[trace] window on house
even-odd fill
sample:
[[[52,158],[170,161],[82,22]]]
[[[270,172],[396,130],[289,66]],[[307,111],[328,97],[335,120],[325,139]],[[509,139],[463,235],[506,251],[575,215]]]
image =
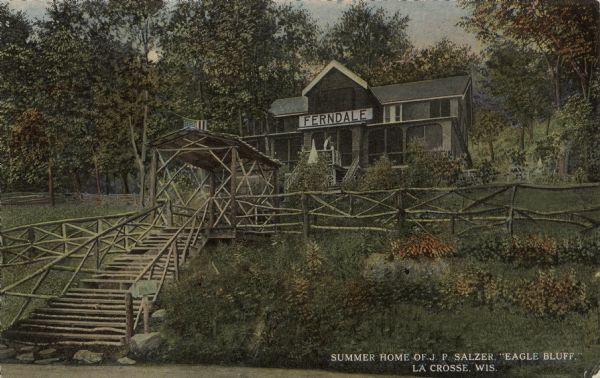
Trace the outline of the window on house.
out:
[[[289,160],[288,151],[288,139],[286,138],[279,138],[274,140],[274,147],[275,157],[283,162],[287,162]]]
[[[323,132],[316,132],[312,134],[312,140],[314,141],[316,149],[318,150],[322,150],[323,148],[325,138]],[[311,148],[310,145],[309,148]]]
[[[392,162],[392,164],[397,165],[402,164],[402,143],[403,145],[402,136],[402,131],[401,127],[390,127],[386,130],[387,134],[386,136],[387,152],[388,157]]]
[[[372,164],[380,158],[385,152],[385,129],[375,129],[369,131],[368,136],[368,158],[369,164]]]
[[[450,99],[441,99],[439,100],[434,100],[430,102],[430,117],[433,118],[446,117],[450,116]]]
[[[299,154],[302,148],[302,145],[303,141],[301,136],[295,136],[290,138],[290,149],[289,147],[290,152],[289,159],[290,161],[295,162],[298,160]]]
[[[402,106],[402,117],[403,121],[412,120],[426,119],[430,117],[430,106],[429,102],[425,101],[423,102],[416,102],[404,103]]]
[[[430,124],[432,125],[427,125],[410,127],[407,131],[407,144],[416,143],[422,143],[427,151],[440,149],[443,145],[443,131],[441,125],[437,124]]]
[[[391,106],[384,106],[384,123],[389,123],[391,119]]]
[[[342,166],[348,166],[352,164],[352,131],[348,129],[340,129],[339,132],[339,144],[338,144],[342,162]]]
[[[397,122],[401,121],[402,112],[400,103],[399,105],[395,105],[395,121]]]

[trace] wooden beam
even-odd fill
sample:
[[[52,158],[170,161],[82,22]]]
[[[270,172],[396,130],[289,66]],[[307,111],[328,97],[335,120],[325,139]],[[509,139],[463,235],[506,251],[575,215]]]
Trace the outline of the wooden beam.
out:
[[[230,180],[230,208],[231,218],[230,222],[234,233],[235,234],[237,223],[237,208],[236,195],[237,187],[236,182],[237,176],[238,158],[238,154],[237,147],[232,147],[231,152]]]
[[[152,207],[156,205],[156,200],[157,194],[156,196],[157,186],[157,166],[158,162],[157,155],[158,153],[155,148],[152,153],[151,159],[150,170],[150,186],[149,190],[150,198],[150,206]]]

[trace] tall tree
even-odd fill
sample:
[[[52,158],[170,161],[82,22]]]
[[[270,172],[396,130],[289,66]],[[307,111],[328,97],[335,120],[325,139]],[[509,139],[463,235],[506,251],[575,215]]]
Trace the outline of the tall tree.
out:
[[[379,72],[376,78],[372,80],[372,85],[382,85],[403,82],[426,80],[453,76],[468,75],[477,68],[479,62],[479,58],[468,45],[459,45],[445,38],[430,46],[419,49],[417,48],[412,49],[409,53],[391,60],[381,62]]]
[[[475,113],[473,129],[472,129],[470,134],[475,142],[487,145],[491,161],[495,160],[494,142],[500,133],[509,126],[508,120],[506,118],[503,114],[497,111],[486,109],[481,109]]]
[[[146,181],[146,166],[148,141],[159,126],[149,118],[158,110],[158,76],[156,62],[160,45],[160,31],[166,22],[166,3],[162,0],[110,0],[108,4],[108,16],[111,20],[116,39],[127,42],[133,53],[126,62],[125,74],[118,79],[121,90],[121,105],[126,108],[127,117],[121,121],[129,132],[129,138],[138,170],[141,205],[144,205]]]
[[[302,86],[308,73],[306,67],[313,58],[312,53],[316,49],[317,33],[316,25],[305,9],[289,5],[279,5],[271,0],[235,0],[226,2],[214,0],[188,0],[177,3],[163,38],[162,65],[174,80],[173,90],[175,109],[183,114],[200,118],[209,118],[213,128],[240,133],[244,122],[265,118],[269,105],[275,98],[295,95]],[[186,101],[176,97],[187,97]]]
[[[489,46],[485,52],[486,60],[482,70],[482,86],[484,91],[498,100],[512,122],[519,131],[519,144],[521,149],[525,149],[525,132],[529,131],[530,140],[533,138],[533,125],[536,120],[548,119],[551,115],[551,84],[547,79],[543,57],[534,50],[508,42]]]
[[[377,73],[381,66],[390,61],[394,61],[411,51],[411,44],[406,31],[409,19],[408,17],[396,12],[390,16],[383,8],[370,5],[366,1],[362,0],[348,8],[341,16],[338,21],[325,35],[322,42],[322,54],[325,59],[335,59],[347,65],[367,80],[375,80],[379,77]]]
[[[579,77],[580,93],[585,99],[589,98],[592,74],[597,63],[598,46],[596,42],[599,18],[599,3],[595,0],[580,0],[550,1],[542,0],[520,1],[472,0],[459,0],[459,4],[466,9],[471,10],[471,15],[463,20],[462,25],[469,30],[476,32],[479,38],[488,42],[496,41],[500,38],[509,39],[516,43],[530,46],[539,50],[543,55],[554,86],[554,102],[558,108],[561,104],[561,69],[565,64]]]
[[[9,180],[9,172],[13,169],[9,166],[10,160],[9,142],[14,123],[28,107],[32,84],[30,71],[35,61],[34,45],[29,40],[32,33],[32,25],[22,12],[13,12],[7,4],[1,3],[0,8],[0,99],[0,157],[0,190],[6,190]]]

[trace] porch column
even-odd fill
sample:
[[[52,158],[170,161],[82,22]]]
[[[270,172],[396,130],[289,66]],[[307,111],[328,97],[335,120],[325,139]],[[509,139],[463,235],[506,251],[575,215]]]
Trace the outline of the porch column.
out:
[[[157,192],[156,194],[157,184],[157,150],[153,149],[151,158],[150,169],[150,185],[149,189],[150,199],[150,206],[152,207],[156,205],[156,198]]]
[[[236,193],[237,185],[236,183],[238,163],[238,154],[237,147],[232,147],[231,151],[230,178],[230,203],[231,225],[235,235],[237,224],[237,212]]]

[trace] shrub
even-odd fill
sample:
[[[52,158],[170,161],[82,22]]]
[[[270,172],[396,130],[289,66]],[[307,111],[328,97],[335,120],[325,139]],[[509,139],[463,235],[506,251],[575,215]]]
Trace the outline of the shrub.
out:
[[[424,257],[429,258],[436,258],[448,256],[455,251],[455,247],[454,243],[429,234],[422,233],[409,236],[409,238],[392,241],[390,245],[390,251],[392,255],[402,258],[420,258]]]
[[[517,301],[531,314],[540,317],[548,316],[555,317],[563,317],[571,312],[585,313],[590,307],[586,292],[586,287],[583,283],[576,281],[574,271],[564,276],[558,276],[552,271],[538,271],[534,279],[523,284],[517,292]]]
[[[460,301],[467,299],[471,300],[477,305],[487,305],[491,308],[502,297],[503,285],[502,281],[490,273],[479,269],[470,269],[466,271],[459,273],[444,284],[446,294],[451,298],[456,298]]]
[[[407,148],[407,161],[408,167],[403,170],[401,179],[403,187],[429,187],[435,185],[436,179],[434,172],[434,164],[432,155],[427,153],[422,143],[410,143]]]
[[[494,166],[493,162],[489,160],[483,160],[477,171],[477,179],[483,184],[488,184],[496,180],[498,172]]]
[[[398,183],[390,160],[384,155],[368,168],[366,175],[363,178],[360,186],[362,190],[385,190],[394,188]]]
[[[545,239],[535,235],[531,235],[526,238],[513,237],[506,251],[506,258],[511,261],[515,261],[523,263],[526,265],[537,265],[535,264],[546,265],[558,262],[557,261],[557,243],[551,239]]]
[[[505,254],[509,241],[506,236],[494,233],[490,234],[485,234],[467,238],[461,238],[458,244],[457,251],[457,255],[461,257],[470,257],[485,261],[495,259],[501,260],[504,259]]]
[[[295,169],[297,176],[290,186],[290,192],[301,191],[317,191],[326,190],[329,185],[329,176],[330,168],[327,162],[323,159],[319,159],[315,163],[311,164],[308,163],[308,154],[301,152],[298,163]]]

